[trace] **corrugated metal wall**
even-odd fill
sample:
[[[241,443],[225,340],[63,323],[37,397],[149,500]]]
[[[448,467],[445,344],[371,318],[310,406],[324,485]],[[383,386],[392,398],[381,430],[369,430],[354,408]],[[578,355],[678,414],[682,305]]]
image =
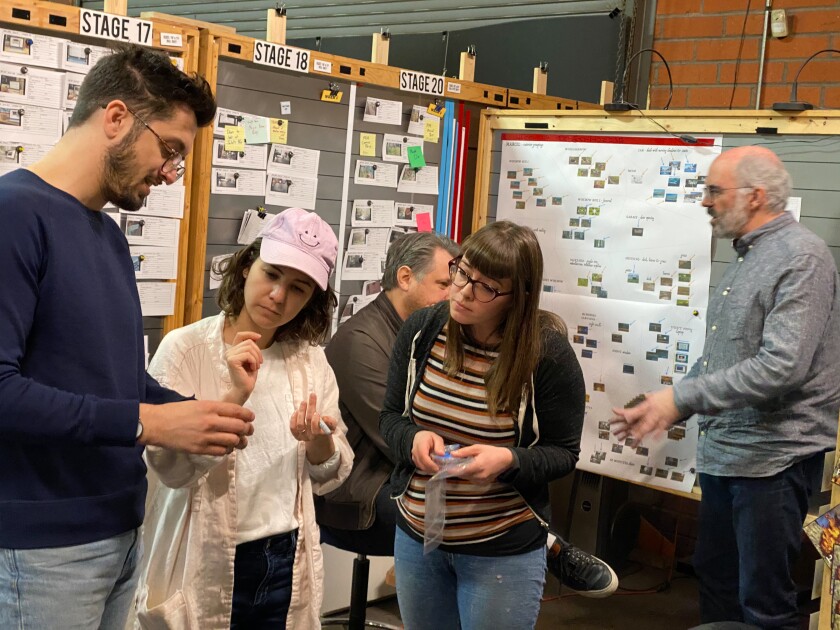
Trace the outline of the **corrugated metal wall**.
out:
[[[607,14],[613,9],[624,5],[626,0],[474,0],[470,3],[454,0],[359,0],[355,2],[337,2],[333,0],[292,0],[284,3],[288,14],[287,35],[288,40],[314,37],[329,38],[371,34],[385,27],[392,33],[429,33],[507,23],[511,21],[579,15]],[[266,10],[275,7],[279,2],[260,0],[177,0],[130,0],[128,13],[134,17],[145,11],[155,11],[235,27],[239,33],[256,38],[265,38]],[[84,8],[101,10],[104,2],[80,0]]]

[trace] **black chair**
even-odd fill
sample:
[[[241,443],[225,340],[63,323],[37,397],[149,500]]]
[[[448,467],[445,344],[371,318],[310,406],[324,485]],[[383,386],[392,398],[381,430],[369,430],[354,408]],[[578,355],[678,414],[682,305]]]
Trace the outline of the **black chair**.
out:
[[[321,619],[322,627],[340,626],[353,630],[361,630],[366,627],[387,630],[402,630],[402,626],[396,626],[366,619],[367,595],[369,580],[369,564],[368,555],[377,556],[393,556],[393,530],[384,534],[375,529],[359,531],[338,530],[321,526],[321,542],[343,550],[358,554],[353,562],[350,605],[347,617],[329,617]]]

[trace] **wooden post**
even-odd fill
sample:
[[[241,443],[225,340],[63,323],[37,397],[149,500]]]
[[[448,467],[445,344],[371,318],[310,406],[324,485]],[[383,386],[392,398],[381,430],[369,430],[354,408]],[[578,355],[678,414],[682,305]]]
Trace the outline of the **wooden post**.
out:
[[[124,16],[127,15],[127,0],[104,0],[104,6],[103,8],[104,12],[116,15],[120,15]]]
[[[538,94],[547,95],[547,80],[548,66],[546,62],[541,62],[538,67],[534,68],[533,83],[533,87],[532,92]]]
[[[602,105],[612,102],[614,93],[614,83],[610,81],[601,81],[600,104]]]
[[[267,9],[266,40],[272,43],[285,45],[286,41],[286,9],[272,9]]]
[[[383,32],[373,34],[371,60],[372,63],[376,63],[384,65],[388,65],[390,34],[387,30]]]
[[[459,80],[466,81],[474,82],[475,70],[475,50],[473,46],[470,46],[467,51],[460,53],[460,59]]]

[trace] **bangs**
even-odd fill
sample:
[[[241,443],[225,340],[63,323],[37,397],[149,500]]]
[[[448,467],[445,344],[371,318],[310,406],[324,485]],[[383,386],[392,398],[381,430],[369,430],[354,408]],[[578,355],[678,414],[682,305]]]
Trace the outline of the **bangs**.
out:
[[[462,247],[462,256],[467,259],[469,266],[484,276],[497,281],[508,279],[513,280],[517,273],[519,266],[519,260],[513,239],[504,238],[492,230],[482,230],[475,233],[466,239]]]

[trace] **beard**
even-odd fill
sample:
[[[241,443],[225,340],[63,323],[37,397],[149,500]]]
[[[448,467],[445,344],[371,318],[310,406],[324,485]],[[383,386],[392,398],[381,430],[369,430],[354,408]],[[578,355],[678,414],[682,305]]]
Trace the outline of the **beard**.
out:
[[[746,200],[739,197],[735,205],[731,207],[723,213],[715,213],[713,216],[716,220],[712,227],[714,237],[719,238],[734,239],[740,236],[744,227],[749,220],[750,216],[747,205]]]
[[[110,148],[105,157],[103,179],[101,186],[101,192],[106,201],[125,211],[135,212],[142,208],[145,198],[136,191],[133,182],[137,169],[134,157],[134,146],[139,133],[133,130],[115,147]],[[152,184],[148,178],[145,181],[151,188]]]

